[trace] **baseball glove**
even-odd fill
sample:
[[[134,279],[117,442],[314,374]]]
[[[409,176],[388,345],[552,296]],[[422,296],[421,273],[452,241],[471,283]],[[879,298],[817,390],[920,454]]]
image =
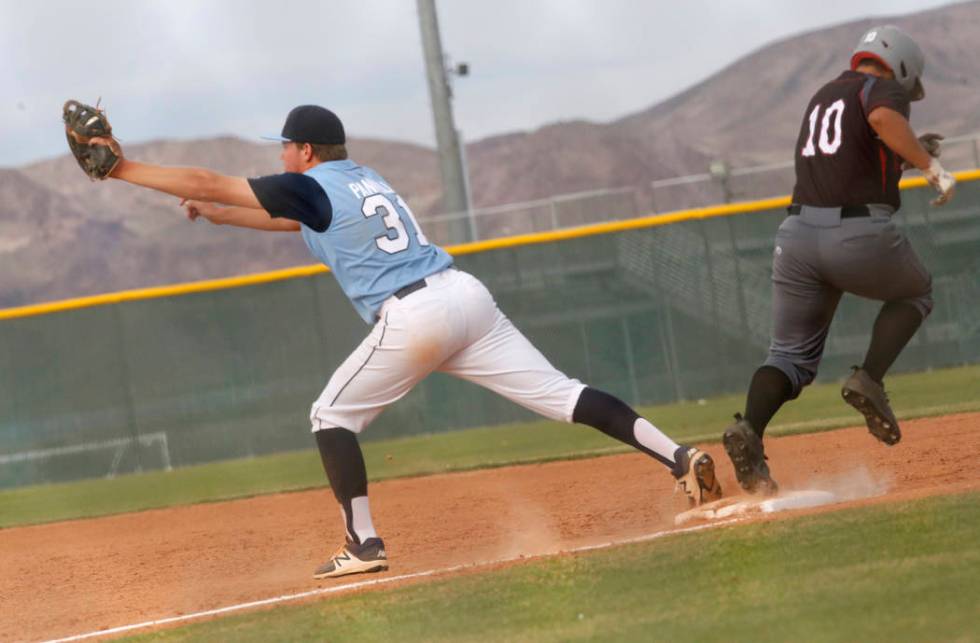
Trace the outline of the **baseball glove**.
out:
[[[63,113],[67,141],[72,153],[82,170],[93,180],[103,180],[107,178],[122,158],[117,142],[112,136],[112,128],[103,110],[70,99],[64,104]],[[91,139],[96,137],[108,139],[108,143],[90,143]]]

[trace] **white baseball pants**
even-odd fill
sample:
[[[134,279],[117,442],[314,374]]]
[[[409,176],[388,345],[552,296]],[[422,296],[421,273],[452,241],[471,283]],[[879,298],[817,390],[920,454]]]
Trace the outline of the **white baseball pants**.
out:
[[[359,433],[388,406],[402,398],[419,382],[433,371],[445,372],[483,386],[544,417],[570,423],[576,403],[585,385],[555,369],[498,308],[490,293],[478,279],[462,271],[449,269],[426,278],[427,286],[400,299],[392,297],[383,304],[378,321],[368,336],[335,372],[311,410],[312,431],[338,427]]]

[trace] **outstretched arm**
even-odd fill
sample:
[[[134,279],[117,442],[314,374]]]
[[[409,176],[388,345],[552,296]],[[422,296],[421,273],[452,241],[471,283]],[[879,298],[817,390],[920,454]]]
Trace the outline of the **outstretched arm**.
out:
[[[245,178],[228,176],[207,169],[192,167],[169,167],[133,161],[123,158],[109,176],[114,178],[186,199],[205,202],[213,202],[248,208],[258,209],[262,207]]]
[[[203,168],[169,167],[127,160],[124,156],[120,144],[112,137],[99,136],[86,138],[86,154],[91,146],[106,146],[112,151],[114,166],[99,178],[110,177],[180,197],[183,205],[187,203],[187,214],[192,221],[201,215],[214,223],[272,231],[299,231],[303,223],[316,232],[325,232],[332,221],[332,204],[322,186],[314,179],[298,172],[290,172],[252,179],[226,176]],[[208,207],[215,202],[235,207],[226,208]]]
[[[210,203],[185,199],[182,204],[185,208],[188,218],[193,221],[201,216],[216,225],[230,225],[247,228],[270,231],[296,232],[300,230],[300,224],[296,221],[283,218],[274,218],[265,210],[260,208],[236,207],[222,207]]]
[[[91,145],[106,145],[120,159],[108,177],[176,196],[186,200],[192,199],[197,201],[214,202],[249,208],[261,208],[262,206],[245,178],[227,176],[207,169],[194,167],[169,167],[129,160],[125,158],[120,144],[114,138],[94,137],[87,142]]]

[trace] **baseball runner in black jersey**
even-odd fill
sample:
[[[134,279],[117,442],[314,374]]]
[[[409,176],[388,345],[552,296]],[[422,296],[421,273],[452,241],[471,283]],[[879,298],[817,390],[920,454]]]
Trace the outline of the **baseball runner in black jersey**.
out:
[[[905,167],[917,167],[940,194],[932,204],[944,205],[952,196],[956,180],[938,164],[940,135],[928,134],[917,139],[908,122],[910,102],[924,98],[921,76],[925,58],[913,39],[894,26],[882,26],[866,31],[852,56],[851,68],[819,89],[807,106],[795,151],[796,184],[788,214],[777,232],[773,261],[772,339],[768,358],[752,377],[745,409],[725,431],[722,439],[743,490],[770,495],[778,490],[766,463],[762,440],[765,427],[785,401],[796,398],[815,377],[833,316],[843,292],[884,302],[873,328],[871,342],[861,367],[856,367],[841,389],[844,400],[864,415],[870,433],[888,446],[898,443],[902,434],[883,388],[883,376],[932,309],[931,277],[908,242],[890,220],[900,205],[898,182]]]

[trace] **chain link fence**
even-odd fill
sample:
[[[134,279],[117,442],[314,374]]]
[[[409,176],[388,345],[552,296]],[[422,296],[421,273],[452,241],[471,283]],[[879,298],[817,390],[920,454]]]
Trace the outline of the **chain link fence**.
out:
[[[312,447],[308,410],[332,372],[368,332],[329,273],[306,273],[297,277],[248,286],[132,300],[0,321],[0,488],[175,467]],[[771,288],[769,281],[774,234],[786,211],[758,206],[745,213],[658,224],[655,218],[634,229],[497,248],[456,256],[457,265],[483,279],[510,318],[560,370],[635,404],[667,403],[739,391],[767,353]],[[954,202],[942,208],[930,208],[931,188],[905,189],[903,213],[897,219],[933,275],[935,310],[897,362],[898,372],[980,363],[980,180],[961,182]],[[435,373],[385,413],[363,434],[366,440],[528,420],[530,412],[471,384]],[[819,377],[836,379],[864,354],[879,303],[846,296],[836,314]],[[540,204],[548,225],[582,221],[583,210],[568,205],[593,203],[594,194]],[[613,194],[610,202],[624,209],[623,194]]]
[[[538,232],[649,215],[730,202],[747,201],[791,193],[795,182],[793,161],[746,167],[730,167],[720,160],[706,173],[652,181],[645,185],[593,190],[560,195],[544,199],[475,209],[468,213],[462,212],[424,216],[420,217],[430,239],[444,245]],[[943,163],[948,170],[980,168],[980,134],[946,139],[943,143]]]

